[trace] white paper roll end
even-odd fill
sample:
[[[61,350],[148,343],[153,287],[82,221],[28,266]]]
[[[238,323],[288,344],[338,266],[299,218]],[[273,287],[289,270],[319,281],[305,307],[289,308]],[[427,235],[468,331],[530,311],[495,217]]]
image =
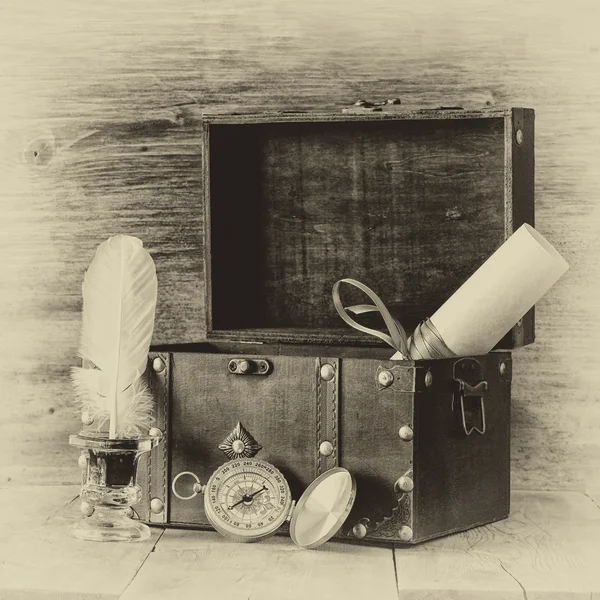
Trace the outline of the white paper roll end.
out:
[[[470,277],[430,319],[449,349],[458,356],[487,354],[510,330],[547,292],[569,268],[567,262],[545,238],[530,225],[524,224]]]

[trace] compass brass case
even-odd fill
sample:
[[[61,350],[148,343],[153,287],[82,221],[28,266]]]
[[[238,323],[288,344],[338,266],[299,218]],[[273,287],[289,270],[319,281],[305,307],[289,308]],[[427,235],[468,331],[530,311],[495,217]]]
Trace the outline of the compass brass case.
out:
[[[232,460],[220,466],[211,476],[204,490],[204,511],[211,525],[224,536],[239,542],[254,542],[274,534],[289,517],[292,501],[290,489],[284,477],[273,465],[259,459],[242,458]]]

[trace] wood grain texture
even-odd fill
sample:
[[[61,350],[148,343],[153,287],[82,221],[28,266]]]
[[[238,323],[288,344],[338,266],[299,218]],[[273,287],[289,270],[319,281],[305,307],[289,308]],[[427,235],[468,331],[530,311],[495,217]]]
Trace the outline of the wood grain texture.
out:
[[[68,533],[68,526],[79,518],[79,502],[73,502],[80,488],[73,486],[10,486],[0,488],[0,509],[2,533],[0,544],[0,600],[19,600],[27,598],[73,600],[104,600],[120,598],[163,532],[153,528],[150,540],[134,544],[84,542],[73,538]]]
[[[600,48],[597,38],[599,7],[593,0],[551,1],[533,0],[430,2],[378,0],[374,3],[306,0],[298,4],[276,0],[218,2],[107,0],[93,5],[66,0],[20,3],[9,0],[0,5],[0,205],[2,212],[0,279],[0,380],[4,400],[0,431],[0,482],[77,482],[76,459],[65,440],[78,427],[66,374],[76,359],[82,275],[97,245],[113,232],[140,236],[156,260],[160,287],[155,344],[173,338],[185,343],[203,338],[201,194],[198,115],[203,110],[336,110],[361,97],[375,100],[397,95],[410,106],[530,106],[536,109],[536,227],[557,246],[572,269],[537,306],[537,343],[515,353],[513,397],[513,483],[520,488],[600,488],[599,392],[600,386],[600,320],[596,317],[600,275],[600,211],[599,128],[598,123]]]
[[[510,519],[407,549],[396,548],[395,553],[400,598],[420,599],[453,598],[515,598],[552,600],[575,599],[588,600],[600,592],[600,575],[597,568],[599,553],[600,509],[590,498],[578,493],[555,493],[513,492],[511,500],[513,509]]]
[[[475,525],[505,518],[509,514],[510,494],[510,379],[500,377],[499,365],[505,361],[510,373],[509,355],[495,352],[472,362],[469,358],[462,361],[433,360],[429,362],[433,383],[415,398],[414,444],[414,500],[413,529],[416,541],[421,541],[435,536],[441,531],[459,531]],[[482,398],[467,396],[459,399],[452,388],[454,377],[469,382],[487,380],[489,389]],[[461,402],[464,409],[465,423],[468,432],[473,427],[482,428],[485,422],[485,432],[482,436],[475,429],[467,436],[459,419]]]
[[[77,486],[10,486],[0,487],[0,598],[10,600],[41,600],[56,599],[99,600],[120,598],[124,600],[151,599],[171,600],[187,597],[265,598],[290,599],[377,598],[383,600],[588,600],[600,597],[600,574],[597,568],[600,551],[600,507],[583,494],[571,492],[512,492],[513,513],[508,520],[412,547],[379,547],[330,542],[317,550],[302,550],[285,537],[269,538],[255,544],[232,543],[212,532],[153,529],[151,541],[134,544],[81,542],[68,536],[66,527],[78,517],[78,501],[73,501]],[[17,503],[24,509],[16,515],[12,509]]]
[[[264,448],[259,457],[277,466],[289,483],[294,498],[298,498],[317,475],[314,446],[316,415],[316,386],[315,357],[269,357],[273,372],[267,376],[252,376],[232,375],[227,368],[228,362],[237,355],[176,353],[172,355],[172,400],[170,445],[172,449],[170,465],[172,478],[183,471],[193,471],[204,484],[213,472],[227,460],[219,446],[240,420]],[[169,519],[174,523],[194,523],[208,525],[201,496],[185,502],[169,493],[171,503]],[[192,477],[183,477],[178,485],[180,496],[191,495]],[[208,411],[212,411],[210,420],[202,416]]]
[[[287,538],[271,538],[255,544],[243,544],[227,541],[214,532],[194,532],[169,530],[164,533],[157,550],[151,554],[121,600],[143,599],[147,600],[179,598],[201,594],[205,597],[221,597],[237,600],[256,598],[267,600],[303,600],[310,597],[315,600],[362,599],[375,596],[383,600],[397,599],[393,552],[390,548],[360,547],[331,541],[317,551],[304,550],[296,546]]]
[[[210,202],[210,281],[212,285],[212,328],[241,331],[252,340],[264,339],[256,329],[271,328],[276,336],[299,327],[309,341],[330,336],[343,325],[330,299],[333,282],[350,275],[385,294],[386,304],[409,332],[430,315],[487,259],[512,231],[512,200],[505,208],[505,181],[511,179],[512,164],[505,165],[505,119],[441,115],[438,119],[395,120],[393,112],[384,121],[380,115],[335,121],[329,116],[287,116],[288,121],[256,124],[253,117],[236,125],[208,124],[209,162],[206,201]],[[531,206],[534,194],[521,194],[520,201]]]

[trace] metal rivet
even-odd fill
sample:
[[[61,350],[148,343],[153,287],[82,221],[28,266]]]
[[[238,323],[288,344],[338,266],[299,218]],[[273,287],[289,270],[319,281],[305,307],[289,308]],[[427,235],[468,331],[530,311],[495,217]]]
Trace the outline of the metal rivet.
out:
[[[78,466],[83,470],[87,470],[88,458],[87,452],[83,452],[78,459]]]
[[[83,501],[80,506],[80,511],[82,515],[86,517],[90,517],[94,512],[94,508],[90,503]]]
[[[149,430],[149,436],[161,439],[163,436],[163,432],[158,428],[154,427]]]
[[[413,432],[412,428],[408,425],[405,425],[400,428],[399,432],[399,436],[402,440],[407,441],[411,441],[413,438]]]
[[[432,386],[433,381],[433,377],[431,371],[427,371],[425,375],[425,386],[429,388],[430,387]]]
[[[522,327],[523,323],[523,319],[522,318],[518,320],[516,324],[517,327]]]
[[[251,365],[249,361],[247,360],[243,360],[239,363],[238,368],[241,373],[248,373],[251,369]]]
[[[87,411],[83,411],[81,415],[81,420],[83,424],[87,426],[92,424],[94,421],[94,416],[91,412]]]
[[[365,537],[367,533],[367,527],[362,523],[358,523],[353,527],[352,532],[355,538],[361,539]]]
[[[409,492],[413,491],[414,485],[413,480],[407,476],[403,476],[396,480],[394,487],[396,491]]]
[[[159,514],[163,512],[164,506],[164,504],[162,500],[158,498],[153,498],[150,503],[150,508],[151,512],[155,514]]]
[[[505,362],[503,361],[502,361],[499,366],[499,372],[502,377],[503,377],[506,375],[507,371],[507,366]]]
[[[521,145],[523,141],[524,137],[523,132],[521,129],[517,129],[516,132],[515,136],[516,138],[516,143],[519,145]]]
[[[413,531],[412,530],[409,526],[404,525],[403,524],[398,531],[399,538],[403,541],[408,541],[412,540],[413,535]]]
[[[125,511],[125,515],[129,518],[133,518],[134,514],[134,510],[130,507],[128,507]]]
[[[331,455],[333,452],[333,446],[331,442],[329,441],[325,441],[320,444],[319,448],[319,452],[321,455],[326,457]]]
[[[325,364],[321,367],[320,371],[320,375],[323,380],[328,381],[332,380],[335,374],[335,370],[333,366],[330,364]]]
[[[243,441],[238,439],[237,439],[233,441],[232,445],[232,449],[235,453],[240,454],[245,450],[245,445]]]
[[[155,357],[152,364],[153,369],[156,373],[160,373],[164,371],[166,367],[165,363],[164,362],[160,357]]]
[[[382,370],[378,375],[378,380],[379,384],[383,387],[387,387],[391,386],[394,380],[394,376],[391,372],[387,370]]]
[[[235,372],[237,369],[237,363],[233,360],[231,360],[228,365],[228,367],[231,372]]]

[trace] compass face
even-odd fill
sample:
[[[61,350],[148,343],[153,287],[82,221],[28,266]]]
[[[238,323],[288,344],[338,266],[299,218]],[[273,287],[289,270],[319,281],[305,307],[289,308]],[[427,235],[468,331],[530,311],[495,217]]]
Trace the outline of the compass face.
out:
[[[256,459],[246,458],[228,462],[215,471],[208,482],[204,496],[205,511],[208,518],[218,532],[237,541],[254,541],[274,533],[287,520],[292,504],[292,499],[288,484],[281,473],[269,463]]]

